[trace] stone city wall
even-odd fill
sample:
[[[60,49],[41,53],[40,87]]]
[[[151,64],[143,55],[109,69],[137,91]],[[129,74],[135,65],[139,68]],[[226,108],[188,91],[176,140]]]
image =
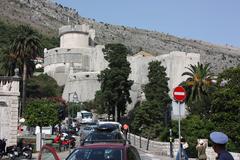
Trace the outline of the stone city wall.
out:
[[[151,153],[170,157],[170,142],[161,142],[150,140],[149,141],[148,150],[147,147],[148,139],[143,137],[142,137],[129,133],[128,136],[129,141],[130,139],[131,144],[138,148],[139,148],[146,151],[147,152],[151,152]],[[217,154],[214,152],[213,148],[208,146],[206,150],[207,158],[209,160],[216,160],[216,158]],[[173,155],[175,158],[179,149],[179,140],[177,139],[175,139],[172,146],[173,146]],[[235,160],[239,160],[240,158],[240,153],[236,153],[230,152],[234,158]]]

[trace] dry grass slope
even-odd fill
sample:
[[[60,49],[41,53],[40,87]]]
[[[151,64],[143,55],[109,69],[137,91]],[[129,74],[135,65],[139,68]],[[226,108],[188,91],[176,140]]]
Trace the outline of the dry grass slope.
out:
[[[42,32],[49,35],[57,35],[57,31],[59,27],[68,23],[68,17],[71,24],[87,23],[96,30],[96,44],[117,43],[123,43],[131,50],[133,54],[141,50],[147,51],[156,55],[169,53],[171,51],[179,51],[199,53],[201,54],[201,62],[206,63],[210,63],[215,73],[222,71],[223,69],[236,66],[240,64],[240,49],[228,45],[224,46],[216,45],[205,42],[199,40],[185,39],[159,32],[121,26],[113,25],[101,22],[97,22],[93,19],[81,17],[75,9],[65,7],[50,0],[1,0],[0,11],[1,19],[8,22],[17,24],[22,23],[28,24]]]

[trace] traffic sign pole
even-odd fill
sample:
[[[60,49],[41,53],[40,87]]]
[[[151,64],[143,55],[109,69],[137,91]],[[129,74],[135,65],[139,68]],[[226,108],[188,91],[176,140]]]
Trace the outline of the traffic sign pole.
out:
[[[181,160],[182,155],[181,140],[181,113],[180,102],[183,102],[186,98],[186,94],[185,89],[181,86],[179,86],[175,88],[173,92],[173,96],[174,98],[178,103],[179,115],[178,124],[179,132],[178,130],[179,134],[179,154],[178,152],[179,156],[179,160]]]
[[[180,124],[181,116],[181,111],[180,106],[180,102],[178,102],[179,114],[178,124],[179,132],[179,160],[181,160],[182,153],[181,146],[181,131],[180,126],[181,122]]]

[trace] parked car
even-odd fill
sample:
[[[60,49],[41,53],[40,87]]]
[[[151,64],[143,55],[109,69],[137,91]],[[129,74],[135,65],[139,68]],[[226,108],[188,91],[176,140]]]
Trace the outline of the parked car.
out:
[[[92,144],[87,144],[78,148],[73,150],[73,152],[64,160],[141,160],[140,156],[136,148],[130,144],[122,143],[94,143]],[[41,150],[39,155],[38,160],[46,160],[43,158],[51,158],[51,160],[60,160],[54,149],[53,149],[49,146],[43,146]]]
[[[81,146],[73,151],[66,159],[67,160],[76,160],[80,159],[89,160],[141,160],[140,156],[136,148],[130,145],[131,144],[119,143],[93,143],[95,144],[90,144],[82,146]]]

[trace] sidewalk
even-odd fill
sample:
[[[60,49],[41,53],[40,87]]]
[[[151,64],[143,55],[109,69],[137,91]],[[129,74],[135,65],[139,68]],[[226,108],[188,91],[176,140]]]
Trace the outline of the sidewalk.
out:
[[[58,155],[60,159],[64,159],[69,155],[69,151],[65,151],[61,152],[57,152],[57,156]],[[39,153],[33,153],[33,157],[32,158],[33,160],[37,160]]]

